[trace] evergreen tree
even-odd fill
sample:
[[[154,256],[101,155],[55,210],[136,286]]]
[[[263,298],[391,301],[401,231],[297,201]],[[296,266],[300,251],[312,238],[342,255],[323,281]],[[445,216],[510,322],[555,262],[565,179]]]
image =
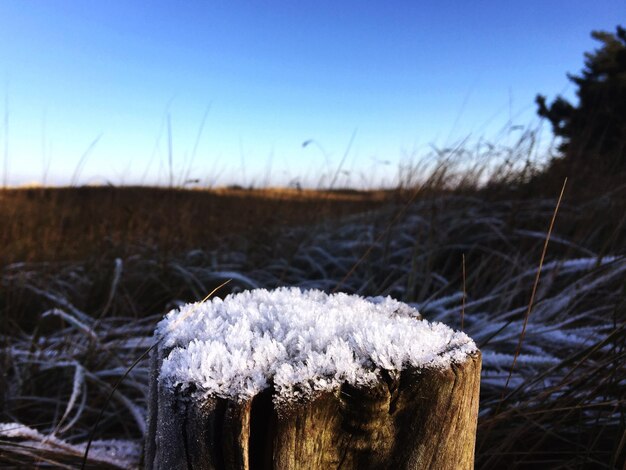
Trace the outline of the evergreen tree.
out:
[[[585,66],[580,76],[568,74],[568,78],[577,86],[578,105],[573,105],[559,95],[548,107],[545,96],[537,95],[536,100],[539,115],[548,119],[552,126],[554,134],[563,139],[559,149],[566,160],[579,168],[588,168],[600,172],[626,171],[626,30],[619,25],[615,34],[599,31],[592,32],[592,37],[601,42],[601,47],[591,53],[585,53]]]

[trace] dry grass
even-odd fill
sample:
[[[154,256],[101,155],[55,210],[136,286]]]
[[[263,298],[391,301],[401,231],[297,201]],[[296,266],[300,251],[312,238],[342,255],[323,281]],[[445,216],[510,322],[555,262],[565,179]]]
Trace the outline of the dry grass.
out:
[[[2,258],[0,305],[2,328],[0,338],[0,422],[16,423],[13,431],[0,431],[0,466],[74,466],[107,396],[135,359],[150,346],[154,325],[165,312],[183,302],[200,299],[224,280],[233,279],[220,295],[249,288],[294,285],[331,291],[341,283],[341,290],[364,295],[390,295],[416,305],[426,318],[463,328],[479,343],[484,355],[477,453],[477,468],[613,468],[624,463],[626,418],[626,188],[613,187],[579,198],[580,179],[571,181],[559,210],[516,366],[505,388],[515,355],[559,185],[543,189],[553,197],[540,195],[525,176],[513,179],[513,173],[499,172],[500,183],[478,191],[476,180],[459,178],[452,167],[437,163],[418,191],[409,179],[398,191],[365,194],[350,192],[310,193],[232,189],[224,192],[175,191],[133,188],[85,188],[4,192],[0,197]],[[89,465],[131,467],[139,463],[148,378],[147,364],[141,361],[122,382],[97,429],[95,451],[90,453]],[[457,187],[437,186],[456,177]]]
[[[183,250],[191,247],[207,249],[220,244],[223,237],[235,234],[250,238],[268,233],[280,226],[313,223],[331,215],[336,217],[381,206],[390,196],[383,192],[369,192],[223,189],[215,190],[169,190],[161,188],[121,187],[82,187],[78,188],[39,188],[8,190],[0,190],[0,244],[3,248],[0,254],[0,264],[21,261],[78,260],[97,257],[102,253],[121,256],[131,253],[138,247],[154,247],[165,253]]]

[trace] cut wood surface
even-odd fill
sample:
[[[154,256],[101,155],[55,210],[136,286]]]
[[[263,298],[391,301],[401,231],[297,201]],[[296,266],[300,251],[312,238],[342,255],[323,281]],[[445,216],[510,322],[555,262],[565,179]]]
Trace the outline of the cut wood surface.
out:
[[[481,356],[478,350],[466,355],[463,361],[452,361],[445,367],[406,367],[398,372],[379,371],[379,381],[357,386],[346,381],[332,390],[324,390],[302,399],[285,402],[276,399],[277,390],[271,385],[250,398],[242,399],[215,396],[199,393],[194,386],[175,386],[160,377],[162,366],[173,348],[159,345],[151,355],[151,381],[147,438],[144,456],[145,469],[188,469],[245,470],[276,469],[473,469],[480,380]]]

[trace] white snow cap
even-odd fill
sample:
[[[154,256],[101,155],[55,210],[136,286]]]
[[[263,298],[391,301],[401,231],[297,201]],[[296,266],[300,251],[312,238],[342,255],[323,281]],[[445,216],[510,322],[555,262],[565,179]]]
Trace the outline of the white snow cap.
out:
[[[194,393],[238,400],[247,400],[273,384],[276,391],[274,398],[276,403],[313,398],[319,392],[337,390],[344,381],[354,385],[366,385],[377,381],[382,368],[395,374],[407,366],[418,368],[448,367],[452,362],[463,362],[468,355],[477,351],[475,343],[463,332],[456,332],[443,324],[419,320],[419,313],[410,306],[387,297],[366,298],[340,293],[330,295],[318,290],[302,290],[298,288],[281,288],[274,290],[256,289],[202,303],[188,304],[167,314],[157,327],[157,336],[162,338],[161,350],[170,351],[164,358],[159,379],[169,386],[193,387]]]

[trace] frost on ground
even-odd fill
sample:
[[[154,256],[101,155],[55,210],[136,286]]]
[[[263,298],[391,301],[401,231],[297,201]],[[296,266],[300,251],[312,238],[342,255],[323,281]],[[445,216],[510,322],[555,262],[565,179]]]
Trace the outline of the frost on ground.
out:
[[[71,444],[53,435],[45,435],[33,428],[16,423],[0,423],[0,455],[4,451],[9,453],[26,455],[36,453],[40,456],[40,465],[49,464],[57,464],[56,456],[63,456],[72,455],[80,459],[85,451],[86,443],[76,444]],[[112,439],[113,440],[92,440],[90,452],[91,463],[103,468],[112,468],[129,469],[136,468],[136,463],[140,460],[141,448],[139,444],[133,441]]]
[[[150,371],[147,359],[128,369],[153,343],[154,330],[163,313],[205,295],[228,278],[228,291],[285,285],[363,295],[391,296],[413,305],[426,318],[466,331],[481,348],[483,359],[476,466],[489,469],[541,461],[549,466],[567,468],[600,467],[611,459],[612,445],[621,446],[625,420],[626,354],[625,290],[626,260],[621,225],[614,242],[605,242],[599,234],[618,230],[614,220],[603,216],[604,226],[587,223],[587,214],[604,214],[616,199],[604,197],[583,206],[563,204],[548,250],[531,315],[525,316],[545,238],[537,233],[510,227],[543,227],[553,215],[555,200],[502,201],[489,202],[457,196],[417,200],[398,221],[392,211],[383,210],[314,226],[284,228],[264,252],[236,238],[209,251],[197,250],[166,257],[150,250],[96,268],[86,263],[17,263],[0,269],[0,294],[12,293],[0,307],[9,328],[0,328],[0,406],[0,422],[15,423],[10,428],[35,429],[51,443],[53,437],[81,449],[115,384],[120,383],[106,408],[95,438],[129,443],[129,449],[115,447],[120,467],[139,466],[138,446],[144,433]],[[0,466],[36,467],[45,457],[76,469],[83,457],[57,446],[53,452],[27,443],[35,438],[0,435]],[[12,324],[30,318],[38,325],[34,332],[17,330]],[[93,446],[88,459],[92,469],[103,467]],[[199,312],[181,320],[181,326],[201,324]],[[178,345],[191,341],[182,334],[192,326],[176,331]],[[462,283],[461,256],[465,252],[467,280]],[[412,316],[405,310],[396,316]]]
[[[160,379],[170,386],[181,386],[206,396],[216,396],[238,400],[247,400],[273,384],[276,403],[310,398],[318,392],[336,390],[344,381],[354,385],[366,385],[378,381],[380,369],[396,373],[408,366],[416,368],[449,366],[451,362],[463,362],[469,354],[477,351],[476,345],[465,333],[455,331],[443,324],[420,321],[417,310],[390,298],[368,298],[340,293],[329,295],[319,290],[302,290],[298,288],[281,288],[274,290],[257,289],[202,303],[190,304],[169,313],[156,329],[163,342],[161,348],[168,352],[162,364]]]

